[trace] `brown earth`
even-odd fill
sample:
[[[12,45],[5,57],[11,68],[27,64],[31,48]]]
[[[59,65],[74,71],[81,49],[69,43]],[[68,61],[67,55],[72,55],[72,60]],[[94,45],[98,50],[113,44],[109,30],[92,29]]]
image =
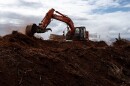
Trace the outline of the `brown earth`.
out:
[[[85,41],[77,42],[79,41],[69,42],[48,41],[44,41],[39,39],[34,38],[30,38],[20,33],[14,32],[12,34],[4,36],[5,37],[0,37],[0,86],[130,86],[130,44],[128,43],[116,43],[112,45],[114,46],[108,46],[104,41],[96,42],[89,41],[89,42]]]

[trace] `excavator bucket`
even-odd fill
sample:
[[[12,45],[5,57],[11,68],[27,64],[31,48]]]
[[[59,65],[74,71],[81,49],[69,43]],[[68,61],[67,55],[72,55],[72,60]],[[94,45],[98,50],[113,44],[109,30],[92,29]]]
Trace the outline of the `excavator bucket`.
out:
[[[33,37],[34,33],[36,33],[36,32],[38,28],[39,27],[35,24],[31,24],[33,25],[27,25],[26,30],[25,32],[27,36]]]
[[[27,25],[26,30],[25,32],[27,36],[32,37],[34,37],[32,36],[36,33],[44,33],[50,30],[51,31],[52,31],[51,28],[45,28],[47,29],[41,28],[42,27],[35,25],[37,24],[33,24],[31,25]]]

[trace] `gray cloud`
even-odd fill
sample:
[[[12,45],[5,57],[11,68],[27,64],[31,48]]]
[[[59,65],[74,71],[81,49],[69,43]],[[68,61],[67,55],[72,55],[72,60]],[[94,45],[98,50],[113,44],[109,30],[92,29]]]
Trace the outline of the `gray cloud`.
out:
[[[0,13],[1,18],[7,21],[3,22],[1,22],[0,25],[0,34],[3,35],[8,34],[6,33],[10,33],[13,31],[11,30],[16,30],[25,29],[26,25],[34,23],[38,24],[40,22],[41,18],[40,17],[32,16],[26,16],[14,13],[10,12],[3,12],[5,13]]]
[[[70,15],[69,17],[73,20],[76,21],[78,20],[85,21],[89,19],[85,17],[73,16]]]
[[[27,17],[13,12],[2,12],[0,13],[1,18],[22,19],[23,17]],[[27,18],[28,18],[28,17]]]
[[[21,7],[25,6],[23,7],[35,8],[39,8],[43,6],[42,3],[38,2],[28,2],[24,0],[19,0],[19,4],[18,2],[17,6],[23,6]]]

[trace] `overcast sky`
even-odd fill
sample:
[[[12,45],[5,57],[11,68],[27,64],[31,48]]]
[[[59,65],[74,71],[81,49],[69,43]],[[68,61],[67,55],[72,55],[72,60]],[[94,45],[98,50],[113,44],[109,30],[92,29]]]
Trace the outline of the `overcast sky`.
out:
[[[11,33],[12,30],[24,31],[25,28],[27,24],[35,23],[38,24],[42,19],[45,15],[48,10],[52,8],[66,15],[72,19],[76,27],[77,26],[85,26],[87,31],[88,30],[91,33],[96,33],[102,36],[100,37],[102,38],[117,37],[117,33],[121,33],[121,36],[126,37],[130,37],[130,0],[1,0],[0,3],[0,35],[4,35],[8,33]],[[55,20],[54,19],[48,27],[52,28],[54,34],[62,34],[63,30],[66,28],[66,24],[62,22]],[[44,34],[45,37],[48,34]]]

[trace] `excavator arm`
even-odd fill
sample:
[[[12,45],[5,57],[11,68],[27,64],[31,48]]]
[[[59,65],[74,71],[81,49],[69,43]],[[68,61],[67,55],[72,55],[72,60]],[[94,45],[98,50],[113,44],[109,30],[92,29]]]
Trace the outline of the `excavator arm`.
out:
[[[41,20],[40,26],[42,29],[46,29],[46,28],[49,24],[51,21],[53,14],[55,10],[54,9],[50,9],[46,14],[42,21]]]
[[[57,11],[56,12],[53,8],[49,10],[44,18],[41,22],[42,27],[41,25],[42,30],[43,29],[47,29],[46,28],[49,24],[51,21],[51,19],[55,19],[66,23],[70,28],[70,33],[72,33],[73,35],[74,31],[74,25],[72,20],[68,17],[61,13]],[[54,12],[56,13],[58,14],[54,14]]]

